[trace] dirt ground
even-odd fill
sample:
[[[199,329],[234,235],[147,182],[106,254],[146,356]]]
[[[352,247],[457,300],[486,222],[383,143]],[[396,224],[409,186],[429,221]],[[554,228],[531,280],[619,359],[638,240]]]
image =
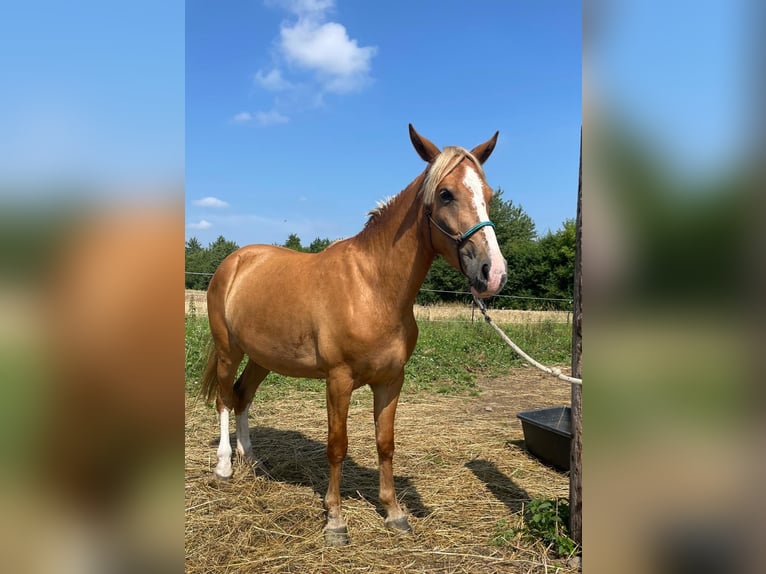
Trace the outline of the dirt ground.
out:
[[[541,543],[517,538],[505,546],[491,543],[500,525],[521,526],[524,505],[530,498],[568,497],[568,475],[547,467],[525,451],[518,411],[569,404],[569,386],[530,368],[518,368],[504,378],[479,380],[479,396],[402,395],[397,412],[394,470],[398,496],[410,513],[414,533],[402,537],[385,530],[377,501],[378,474],[372,417],[372,393],[365,387],[355,392],[349,415],[349,449],[343,472],[342,497],[352,544],[339,548],[325,548],[321,531],[324,516],[322,501],[328,480],[325,453],[326,419],[323,393],[290,391],[279,401],[255,402],[249,415],[255,454],[265,462],[267,472],[255,471],[245,462],[235,461],[235,476],[229,481],[216,481],[211,474],[216,462],[217,418],[213,408],[194,398],[186,398],[186,572],[577,572],[571,563],[551,557]]]

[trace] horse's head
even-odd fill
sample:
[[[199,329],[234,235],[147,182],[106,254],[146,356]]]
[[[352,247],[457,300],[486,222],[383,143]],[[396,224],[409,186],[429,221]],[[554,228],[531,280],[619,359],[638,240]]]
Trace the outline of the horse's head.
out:
[[[442,152],[432,142],[418,134],[410,123],[409,129],[411,140],[420,157],[429,164],[421,191],[433,248],[453,266],[467,276],[474,295],[484,298],[494,295],[501,290],[507,280],[507,267],[497,242],[494,226],[489,219],[488,208],[493,193],[485,179],[482,165],[490,156],[495,146],[498,133],[469,152],[460,147],[446,147]]]

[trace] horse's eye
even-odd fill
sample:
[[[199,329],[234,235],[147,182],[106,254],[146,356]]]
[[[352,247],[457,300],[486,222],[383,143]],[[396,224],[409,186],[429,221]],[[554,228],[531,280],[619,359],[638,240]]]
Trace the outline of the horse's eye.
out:
[[[454,200],[454,196],[453,195],[450,191],[446,189],[442,189],[439,193],[439,196],[443,203],[447,204],[453,201]]]

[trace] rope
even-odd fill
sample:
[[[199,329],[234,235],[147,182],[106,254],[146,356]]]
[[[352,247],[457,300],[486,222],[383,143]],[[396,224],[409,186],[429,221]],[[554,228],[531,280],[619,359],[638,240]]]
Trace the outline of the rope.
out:
[[[582,379],[571,377],[564,374],[557,368],[549,368],[536,361],[528,355],[521,349],[495,324],[487,313],[487,309],[483,301],[474,296],[474,300],[484,316],[485,320],[501,337],[516,353],[526,361],[541,370],[559,379],[572,384],[582,385]]]

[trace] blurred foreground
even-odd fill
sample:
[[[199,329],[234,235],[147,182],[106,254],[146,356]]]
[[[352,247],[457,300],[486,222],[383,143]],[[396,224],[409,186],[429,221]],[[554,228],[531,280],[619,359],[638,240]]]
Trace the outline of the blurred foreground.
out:
[[[762,378],[759,369],[764,339],[764,205],[761,137],[754,128],[763,117],[753,93],[754,50],[756,3],[604,2],[586,4],[583,75],[584,315],[584,571],[632,573],[734,573],[763,571],[765,453]]]
[[[29,205],[8,206],[1,215],[3,275],[0,284],[0,362],[2,451],[6,462],[0,470],[0,548],[5,572],[148,572],[178,570],[183,561],[183,316],[180,312],[181,296],[183,226],[181,192],[159,193],[161,200],[113,200],[102,204],[69,202],[59,209],[31,209]]]
[[[0,56],[5,74],[0,100],[0,398],[0,570],[11,573],[112,573],[181,571],[183,564],[183,319],[180,313],[182,279],[184,138],[184,4],[178,1],[105,4],[89,0],[66,3],[34,0],[5,4],[0,22]]]

